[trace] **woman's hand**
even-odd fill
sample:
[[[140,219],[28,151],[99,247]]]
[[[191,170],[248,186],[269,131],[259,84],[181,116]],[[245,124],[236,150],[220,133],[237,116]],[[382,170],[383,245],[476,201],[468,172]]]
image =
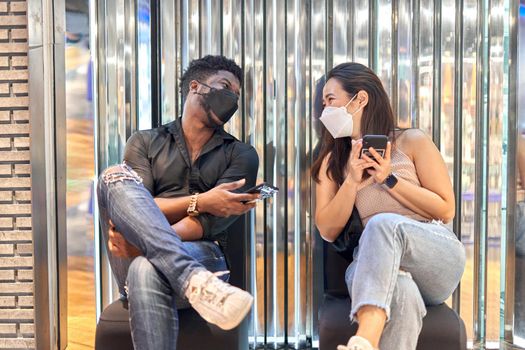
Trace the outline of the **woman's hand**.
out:
[[[348,170],[347,178],[354,182],[358,184],[362,182],[363,173],[365,169],[372,167],[376,163],[369,158],[367,159],[359,157],[362,147],[362,139],[356,141],[352,139],[352,149],[349,160],[347,164],[347,172]]]
[[[388,141],[385,153],[384,159],[374,148],[370,147],[368,151],[372,154],[376,161],[375,161],[366,155],[363,155],[363,159],[364,159],[373,163],[371,169],[367,169],[367,171],[373,178],[376,183],[382,184],[385,180],[391,173],[391,143]]]

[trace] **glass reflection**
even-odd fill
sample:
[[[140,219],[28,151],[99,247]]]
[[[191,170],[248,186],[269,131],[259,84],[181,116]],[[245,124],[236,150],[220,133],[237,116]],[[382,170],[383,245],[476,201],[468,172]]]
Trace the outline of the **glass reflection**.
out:
[[[517,150],[517,171],[518,175],[517,180],[516,212],[515,253],[515,281],[523,281],[525,278],[525,126],[525,117],[523,114],[519,116],[518,127]],[[514,300],[514,342],[516,345],[525,346],[525,283],[515,283]]]
[[[506,114],[504,101],[508,101],[508,91],[505,87],[506,81],[504,74],[504,52],[503,48],[504,38],[504,25],[505,7],[504,0],[491,0],[490,5],[490,22],[489,33],[490,37],[489,78],[490,91],[489,96],[489,136],[488,140],[489,154],[489,162],[488,185],[489,192],[488,201],[488,265],[488,269],[487,328],[487,342],[498,342],[499,338],[500,310],[499,311],[500,281],[501,242],[502,222],[501,214],[502,210],[502,153],[501,149],[502,141],[503,119]]]
[[[510,311],[512,321],[512,315],[514,322],[509,325],[514,326],[512,339],[507,339],[512,341],[516,345],[525,348],[525,283],[522,282],[525,278],[525,112],[525,70],[518,68],[523,66],[525,59],[525,49],[521,44],[525,42],[525,2],[520,0],[519,14],[517,26],[518,34],[518,43],[514,44],[518,47],[517,58],[517,64],[519,75],[516,85],[518,89],[517,100],[517,106],[516,125],[517,131],[516,174],[517,172],[516,185],[517,191],[516,198],[516,202],[515,242],[509,241],[508,243],[511,249],[514,243],[515,251],[515,264],[513,273],[510,267],[511,275],[509,276],[511,283],[506,285],[515,290],[506,292],[511,295],[514,294],[514,306]],[[509,157],[509,162],[512,161],[512,153]],[[515,281],[514,286],[511,281]]]
[[[173,18],[181,14],[177,11],[177,5],[181,5],[170,0],[164,0],[160,2],[161,32],[161,84],[162,124],[166,124],[176,119],[179,113],[178,98],[178,91],[179,87],[178,83],[180,68],[180,55],[177,54],[178,45],[180,44],[180,25],[173,25]]]
[[[397,98],[397,102],[392,103],[397,111],[398,121],[398,125],[403,128],[411,126],[412,122],[411,118],[412,106],[412,93],[411,84],[413,80],[412,73],[412,41],[413,25],[411,16],[412,10],[411,1],[407,0],[401,0],[396,3],[398,16],[397,23],[397,34],[394,34],[396,39],[397,45],[397,67],[394,67],[397,73],[397,82],[393,82],[393,87],[396,92]]]
[[[352,33],[351,28],[353,24],[353,19],[351,16],[353,2],[344,0],[334,0],[333,3],[333,46],[333,65],[335,66],[341,63],[347,62],[352,59],[352,54],[353,38],[347,34]]]
[[[415,33],[419,36],[419,49],[417,69],[418,71],[416,91],[417,100],[416,107],[418,110],[416,114],[417,120],[415,120],[413,125],[415,125],[430,135],[432,134],[432,123],[433,107],[432,103],[433,85],[433,39],[434,7],[432,2],[426,1],[421,1],[419,11],[420,18],[419,23],[419,33]]]
[[[353,57],[355,62],[363,64],[368,66],[369,40],[368,41],[369,33],[368,19],[369,7],[369,1],[365,0],[355,0],[352,2],[354,5],[354,31],[353,35],[354,49]]]
[[[66,1],[65,83],[67,136],[67,191],[66,195],[67,213],[67,268],[68,292],[67,296],[68,346],[93,347],[96,319],[95,313],[94,266],[94,248],[92,191],[94,172],[94,143],[93,134],[94,128],[92,96],[92,65],[90,60],[89,19],[89,0],[82,1]]]
[[[473,338],[473,325],[472,327],[474,276],[473,266],[474,220],[474,192],[475,174],[474,170],[475,154],[476,102],[476,36],[477,0],[468,0],[463,3],[464,8],[463,53],[463,101],[462,156],[462,183],[461,196],[462,200],[461,219],[461,225],[462,240],[466,247],[467,259],[467,268],[462,279],[460,315],[465,320],[468,340]]]
[[[151,90],[151,48],[150,7],[149,0],[137,0],[137,53],[138,57],[137,62],[137,96],[138,126],[139,130],[149,129],[152,127],[151,104],[152,99]]]
[[[377,37],[376,44],[377,42],[376,57],[377,67],[372,67],[380,78],[389,96],[392,97],[392,19],[392,0],[377,0],[377,33],[372,33]]]
[[[444,158],[451,177],[453,176],[454,152],[454,92],[455,48],[455,0],[442,0],[442,6],[441,29],[441,91],[440,112],[441,110],[440,121],[441,140],[440,149]]]

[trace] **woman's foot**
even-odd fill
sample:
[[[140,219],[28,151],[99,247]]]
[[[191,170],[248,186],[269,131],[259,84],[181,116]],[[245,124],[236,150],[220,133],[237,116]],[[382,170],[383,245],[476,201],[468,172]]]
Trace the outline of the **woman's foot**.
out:
[[[362,337],[358,336],[354,336],[349,339],[349,340],[347,345],[339,345],[336,350],[377,350],[372,346],[368,340]]]

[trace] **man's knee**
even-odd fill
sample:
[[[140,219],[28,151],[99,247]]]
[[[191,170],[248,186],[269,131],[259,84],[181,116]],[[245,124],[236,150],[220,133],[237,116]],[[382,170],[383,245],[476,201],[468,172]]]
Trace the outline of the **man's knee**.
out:
[[[99,187],[101,183],[102,184],[108,185],[108,184],[120,181],[127,180],[132,180],[138,184],[142,183],[142,178],[130,167],[124,163],[120,164],[114,165],[105,169],[99,178]]]

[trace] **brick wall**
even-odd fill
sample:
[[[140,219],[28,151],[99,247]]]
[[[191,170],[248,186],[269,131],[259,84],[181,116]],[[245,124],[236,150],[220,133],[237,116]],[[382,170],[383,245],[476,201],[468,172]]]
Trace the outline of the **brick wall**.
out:
[[[31,183],[30,175],[28,91],[27,46],[27,22],[25,1],[10,1],[0,0],[0,348],[34,348],[33,271],[31,217]]]

